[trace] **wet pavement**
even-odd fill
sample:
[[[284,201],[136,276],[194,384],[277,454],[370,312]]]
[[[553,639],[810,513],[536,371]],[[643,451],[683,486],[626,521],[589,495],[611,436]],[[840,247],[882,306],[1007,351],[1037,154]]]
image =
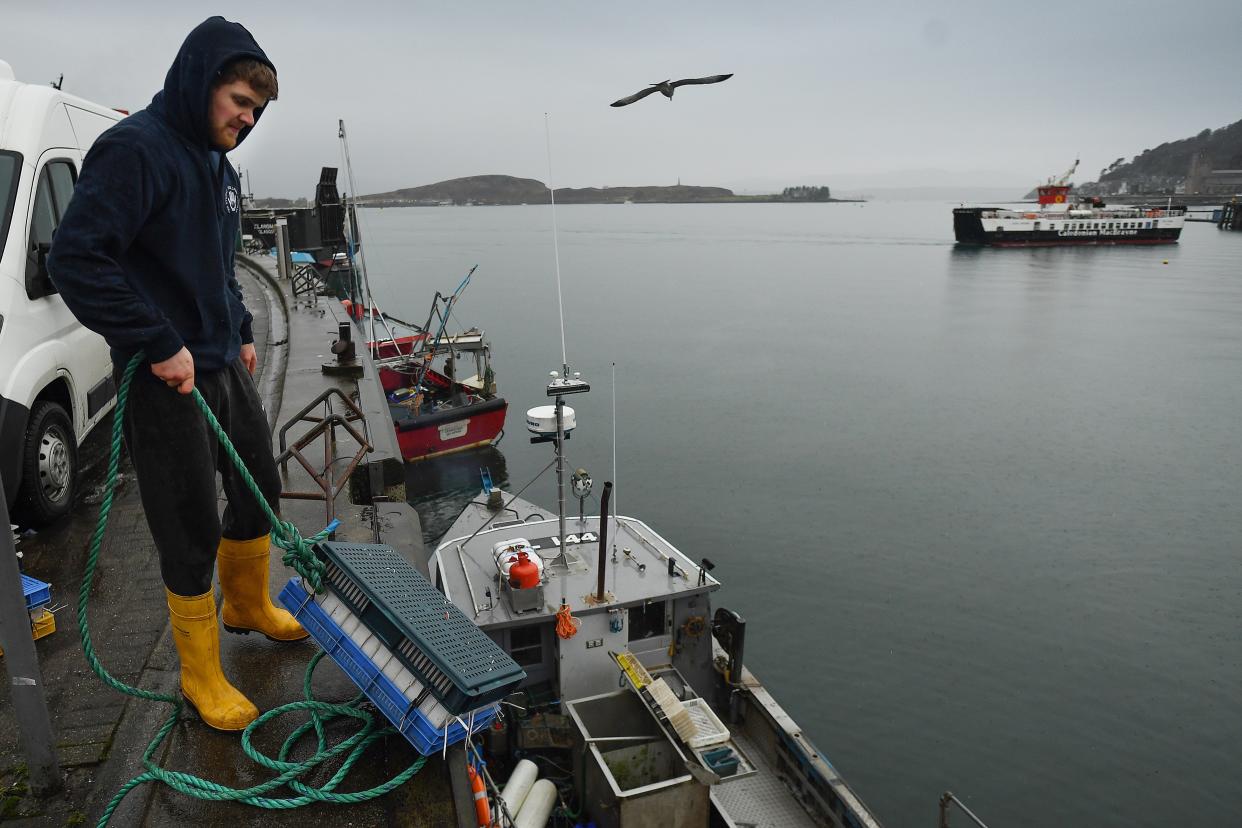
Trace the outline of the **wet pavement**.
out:
[[[142,771],[142,754],[169,712],[169,706],[121,695],[102,684],[83,659],[76,621],[77,594],[103,484],[110,425],[106,420],[83,445],[84,500],[69,518],[21,541],[24,571],[52,583],[58,631],[36,643],[66,788],[44,801],[23,794],[23,764],[6,683],[0,689],[0,818],[14,825],[94,825],[119,787]],[[338,303],[324,298],[294,299],[274,277],[274,261],[260,257],[237,268],[254,322],[260,367],[255,379],[276,431],[331,385],[358,399],[371,425],[368,438],[377,447],[352,476],[353,498],[378,500],[375,506],[354,506],[349,485],[337,497],[338,539],[372,543],[378,536],[421,566],[425,557],[417,514],[405,501],[404,472],[381,398],[365,381],[327,377],[320,367],[335,360],[330,348],[345,317]],[[91,597],[89,621],[92,639],[105,667],[121,681],[157,692],[175,694],[178,686],[177,657],[168,634],[168,619],[158,564],[132,476],[124,462]],[[112,825],[354,825],[445,826],[457,824],[446,764],[436,756],[407,784],[372,802],[348,805],[318,803],[291,810],[268,810],[238,803],[196,800],[156,782],[140,785],[129,794],[112,817]],[[220,632],[224,672],[263,712],[301,698],[306,666],[318,649],[311,641],[280,645],[257,635],[233,635]],[[155,757],[160,766],[197,775],[229,787],[247,787],[275,776],[243,753],[240,736],[215,733],[186,710]],[[419,757],[401,736],[391,736],[369,747],[336,791],[362,791],[395,776]],[[312,690],[316,699],[340,703],[356,696],[356,687],[326,658],[315,671]],[[282,515],[309,536],[326,524],[326,505],[322,500],[283,500]],[[285,737],[307,718],[300,710],[275,719],[256,734],[254,747],[274,759]],[[297,462],[289,462],[284,491],[317,491],[316,483]],[[275,596],[292,572],[273,554],[270,588]],[[359,724],[348,720],[327,726],[330,744],[356,733]],[[316,470],[325,466],[322,442],[303,451]],[[338,430],[337,457],[354,455],[355,442]],[[301,740],[291,757],[304,760],[314,749],[314,736]],[[312,786],[322,784],[340,763],[303,780]],[[288,428],[290,444],[312,425],[304,421]],[[267,795],[277,799],[296,795],[284,787]],[[330,464],[336,474],[348,464],[344,458]]]

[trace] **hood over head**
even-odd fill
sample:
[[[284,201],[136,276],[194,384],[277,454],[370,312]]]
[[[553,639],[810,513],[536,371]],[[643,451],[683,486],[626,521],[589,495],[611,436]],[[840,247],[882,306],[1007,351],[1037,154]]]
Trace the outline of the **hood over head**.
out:
[[[154,96],[151,107],[192,143],[209,147],[211,137],[209,121],[211,88],[226,64],[235,59],[245,57],[253,58],[269,66],[275,73],[275,68],[248,30],[241,25],[214,15],[194,28],[185,39],[166,76],[163,89]],[[236,138],[238,146],[251,131],[251,127],[244,127]],[[259,107],[253,112],[256,124],[265,107]]]

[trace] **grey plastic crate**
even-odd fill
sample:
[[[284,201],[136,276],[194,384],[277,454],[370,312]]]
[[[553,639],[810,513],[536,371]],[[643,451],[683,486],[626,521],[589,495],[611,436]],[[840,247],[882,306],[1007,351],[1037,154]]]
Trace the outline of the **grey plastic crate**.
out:
[[[527,674],[501,649],[403,557],[389,546],[323,541],[314,550],[327,565],[326,584],[374,634],[380,638],[450,712],[459,713],[499,700],[509,694]]]

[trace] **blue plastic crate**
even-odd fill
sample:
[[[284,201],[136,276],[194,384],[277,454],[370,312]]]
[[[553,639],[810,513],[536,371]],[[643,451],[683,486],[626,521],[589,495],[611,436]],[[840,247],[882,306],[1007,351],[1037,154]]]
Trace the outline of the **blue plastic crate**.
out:
[[[702,752],[701,757],[708,768],[722,777],[729,777],[736,773],[739,765],[739,760],[733,749],[726,747],[719,747]]]
[[[279,600],[296,618],[333,661],[343,670],[387,718],[422,755],[430,755],[441,752],[444,747],[466,739],[466,728],[456,720],[446,728],[437,728],[419,711],[414,708],[395,685],[313,599],[304,588],[300,579],[295,577],[280,591]],[[488,726],[498,713],[498,705],[494,704],[473,711],[473,732],[478,732]],[[458,717],[464,722],[471,721],[468,713]]]
[[[32,610],[50,602],[50,584],[23,574],[21,578],[27,609]]]

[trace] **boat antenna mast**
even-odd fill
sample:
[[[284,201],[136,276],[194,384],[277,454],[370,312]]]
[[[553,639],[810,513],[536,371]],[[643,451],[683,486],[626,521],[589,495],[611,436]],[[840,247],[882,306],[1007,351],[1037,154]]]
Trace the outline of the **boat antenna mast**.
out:
[[[364,252],[362,245],[353,240],[357,249],[360,271],[363,283],[363,311],[368,317],[369,331],[367,335],[368,342],[375,342],[375,313],[378,309],[370,287]],[[352,170],[352,166],[345,125],[343,119],[338,119],[338,132],[345,164],[349,188],[347,211],[347,227],[350,215],[356,220],[357,191]]]
[[[550,200],[553,229],[554,256],[562,353],[562,375],[568,375],[568,367],[565,332],[562,292],[561,270],[559,260],[559,248],[555,196],[555,190],[553,180],[549,117],[545,111],[545,140],[547,156]]]
[[[567,572],[568,568],[565,545],[566,527],[564,443],[567,437],[565,426],[566,418],[565,395],[589,392],[590,386],[578,372],[570,373],[566,347],[555,196],[553,177],[549,119],[545,111],[545,137],[549,176],[548,184],[552,216],[555,267],[562,353],[561,372],[552,371],[546,391],[547,395],[554,398],[556,432],[555,439],[558,512],[558,556],[555,562]],[[561,604],[557,614],[557,633],[562,638],[569,638],[577,632],[578,621],[571,616],[567,598],[567,577],[561,577]]]

